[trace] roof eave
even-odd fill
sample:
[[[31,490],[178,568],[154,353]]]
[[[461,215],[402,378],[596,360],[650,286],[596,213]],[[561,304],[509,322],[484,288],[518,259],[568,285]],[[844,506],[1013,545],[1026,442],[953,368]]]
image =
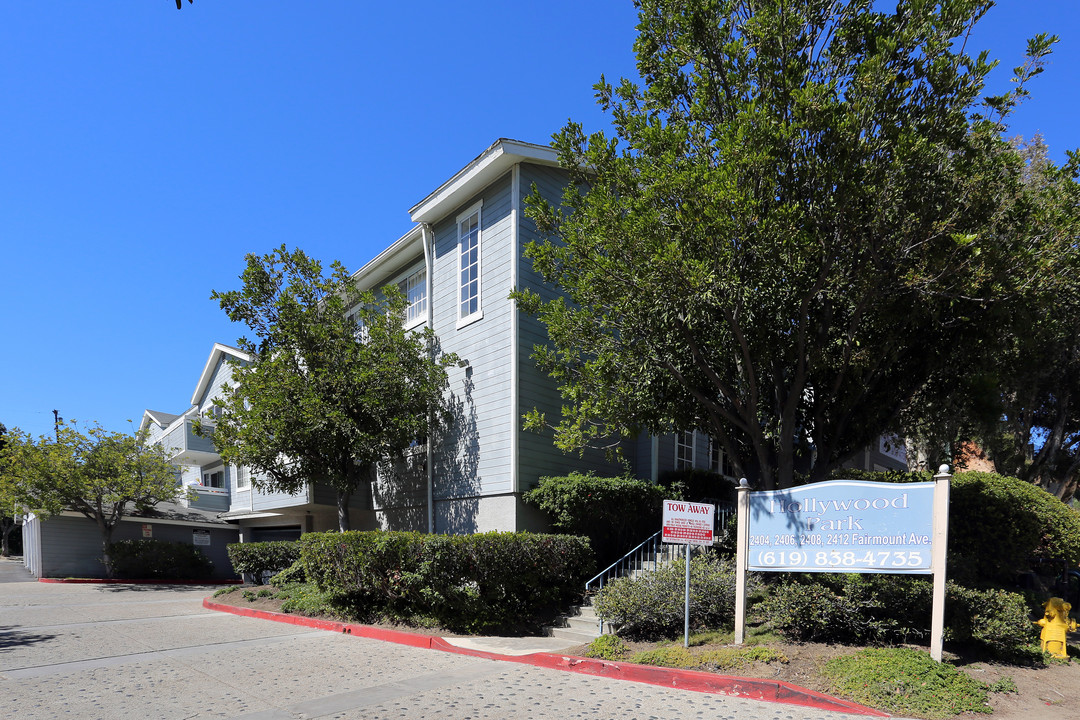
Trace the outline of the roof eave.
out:
[[[501,138],[434,191],[410,209],[410,217],[415,222],[434,223],[447,215],[517,163],[526,162],[558,167],[558,154],[552,147]]]

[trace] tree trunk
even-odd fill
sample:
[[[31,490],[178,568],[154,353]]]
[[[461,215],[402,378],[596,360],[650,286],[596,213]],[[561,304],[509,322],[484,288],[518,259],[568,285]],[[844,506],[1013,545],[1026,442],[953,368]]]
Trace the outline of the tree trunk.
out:
[[[0,535],[3,535],[0,539],[0,556],[5,557],[10,557],[10,545],[9,538],[16,525],[14,518],[6,518],[0,518]]]
[[[338,490],[337,495],[337,507],[339,526],[340,532],[345,532],[351,529],[348,504],[351,493]]]
[[[103,562],[105,567],[106,577],[111,579],[114,575],[110,560],[110,547],[114,526],[107,523],[99,517],[98,523],[102,538]]]

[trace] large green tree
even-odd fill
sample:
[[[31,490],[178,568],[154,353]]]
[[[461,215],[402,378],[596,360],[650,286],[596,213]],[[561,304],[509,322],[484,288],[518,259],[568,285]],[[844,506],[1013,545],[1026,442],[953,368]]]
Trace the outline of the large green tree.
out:
[[[0,461],[0,556],[7,557],[10,553],[10,537],[17,526],[18,504],[14,489],[14,479],[4,469],[2,461]],[[4,449],[7,444],[7,427],[0,422],[0,457],[2,457]]]
[[[147,443],[144,435],[120,433],[106,430],[96,425],[81,433],[74,425],[60,424],[54,436],[41,436],[37,440],[16,430],[12,431],[0,456],[0,475],[20,507],[45,519],[65,511],[75,511],[94,521],[100,532],[106,571],[111,574],[109,551],[113,533],[118,523],[133,511],[146,510],[163,501],[176,501],[183,494],[176,468],[166,459],[162,446]]]
[[[529,426],[554,425],[557,445],[570,449],[649,431],[699,428],[719,442],[739,470],[766,488],[790,486],[800,478],[819,479],[887,431],[900,429],[900,412],[932,377],[957,378],[971,346],[990,347],[1004,330],[989,323],[992,313],[1056,271],[1054,240],[1017,231],[1024,160],[1002,137],[1007,112],[1022,98],[1055,39],[1041,36],[1029,43],[1029,60],[1017,70],[1014,91],[979,102],[991,61],[967,54],[967,34],[992,3],[975,0],[901,0],[887,13],[869,0],[640,0],[636,52],[642,83],[597,84],[598,102],[610,113],[615,135],[589,134],[572,122],[553,139],[571,182],[558,208],[534,194],[527,209],[546,239],[526,250],[540,273],[565,293],[550,303],[531,293],[517,294],[522,306],[545,321],[551,341],[536,357],[561,385],[566,407],[558,421],[531,414]]]
[[[330,484],[337,492],[340,530],[349,530],[348,500],[359,484],[370,481],[378,463],[397,459],[412,445],[423,440],[443,417],[442,400],[447,381],[446,367],[457,358],[435,353],[435,339],[429,327],[404,330],[405,299],[394,285],[378,293],[358,291],[347,270],[337,261],[326,278],[318,261],[283,246],[265,256],[247,255],[242,289],[212,294],[233,321],[247,324],[256,339],[239,338],[238,345],[252,360],[234,365],[234,381],[214,403],[222,410],[212,435],[224,461],[249,467],[255,487],[296,493],[312,482]]]

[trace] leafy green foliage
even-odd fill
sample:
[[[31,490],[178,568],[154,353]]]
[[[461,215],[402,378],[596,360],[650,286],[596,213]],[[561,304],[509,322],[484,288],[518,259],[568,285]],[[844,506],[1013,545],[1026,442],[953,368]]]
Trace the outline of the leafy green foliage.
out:
[[[781,582],[772,587],[755,610],[769,626],[791,640],[863,645],[887,645],[924,641],[929,638],[932,603],[932,582],[904,576],[845,574],[820,574]],[[945,641],[974,647],[992,657],[1008,660],[1028,657],[1034,635],[1023,595],[998,589],[972,589],[949,583],[946,590]]]
[[[924,651],[901,648],[887,649],[866,649],[853,654],[830,660],[824,665],[823,674],[830,679],[832,691],[857,702],[893,713],[938,720],[969,712],[978,713],[992,713],[988,700],[989,686],[970,677],[949,664],[936,662]]]
[[[14,430],[0,456],[0,473],[18,505],[44,518],[69,510],[78,512],[96,523],[101,535],[106,567],[110,567],[109,552],[113,530],[121,519],[132,512],[150,509],[160,502],[178,500],[183,494],[175,468],[165,456],[164,447],[146,444],[144,433],[131,435],[108,431],[97,425],[82,433],[72,425],[59,424],[55,437],[41,436],[35,441],[29,436]]]
[[[435,338],[430,328],[404,329],[405,300],[395,285],[383,288],[380,294],[358,291],[346,268],[335,261],[330,276],[324,278],[321,264],[298,250],[289,252],[284,245],[266,256],[247,255],[242,290],[211,293],[232,321],[246,323],[257,339],[239,338],[238,345],[251,359],[234,367],[234,381],[214,403],[223,411],[211,433],[224,461],[251,468],[253,485],[266,491],[299,492],[310,482],[323,482],[337,490],[340,529],[349,529],[348,497],[360,483],[371,479],[376,463],[395,460],[446,416],[440,409],[447,380],[446,369],[457,357],[434,353]]]
[[[252,575],[256,584],[264,584],[264,573],[274,573],[286,570],[300,558],[299,544],[295,541],[273,541],[269,542],[231,543],[226,548],[234,570],[238,573]]]
[[[356,611],[400,618],[428,618],[447,628],[475,631],[537,626],[545,615],[579,594],[581,586],[595,567],[587,538],[575,536],[493,532],[464,536],[430,535],[417,533],[372,531],[337,533],[308,533],[300,538],[301,559],[307,575],[321,591],[331,594]]]
[[[523,500],[544,510],[550,517],[554,528],[562,532],[587,536],[597,553],[599,564],[605,566],[642,540],[657,531],[661,524],[663,499],[668,496],[664,488],[642,480],[630,477],[599,477],[592,474],[573,472],[566,476],[542,477],[538,486],[523,495]]]
[[[1018,479],[987,473],[970,472],[956,474],[952,480],[950,505],[949,574],[961,581],[974,578],[984,581],[1011,582],[1036,559],[1059,559],[1073,566],[1080,562],[1080,513],[1040,488]]]
[[[558,208],[534,191],[526,209],[544,240],[526,249],[538,272],[564,292],[551,301],[524,290],[514,297],[546,324],[551,343],[535,349],[536,360],[560,384],[566,408],[554,431],[558,446],[572,450],[613,438],[697,428],[716,440],[741,474],[767,489],[791,486],[800,475],[815,480],[899,424],[902,409],[932,380],[946,388],[973,369],[972,357],[993,353],[1009,335],[1002,306],[1063,276],[1077,249],[1068,234],[1030,231],[1022,198],[1024,159],[1002,136],[1006,116],[1041,69],[1055,37],[1033,42],[1011,93],[978,103],[992,61],[966,55],[964,39],[989,6],[982,0],[961,0],[937,5],[907,0],[886,7],[861,0],[811,0],[765,4],[734,0],[642,0],[635,51],[643,84],[598,82],[596,96],[615,126],[613,138],[569,123],[553,140],[570,181]],[[530,428],[549,421],[534,411]]]
[[[605,585],[594,600],[597,616],[617,627],[619,634],[632,638],[649,639],[674,637],[683,630],[685,613],[685,561],[681,559],[663,565],[655,571],[643,573],[636,577],[621,577]],[[734,621],[735,579],[733,562],[709,551],[691,558],[690,619],[691,630],[703,630],[730,626]]]
[[[213,564],[197,546],[176,542],[165,542],[152,539],[133,539],[110,543],[108,555],[108,569],[111,577],[130,579],[157,579],[200,580],[212,578]]]
[[[585,657],[604,659],[614,661],[625,659],[629,653],[629,649],[624,641],[616,635],[610,634],[604,634],[590,642],[587,648],[583,653]]]

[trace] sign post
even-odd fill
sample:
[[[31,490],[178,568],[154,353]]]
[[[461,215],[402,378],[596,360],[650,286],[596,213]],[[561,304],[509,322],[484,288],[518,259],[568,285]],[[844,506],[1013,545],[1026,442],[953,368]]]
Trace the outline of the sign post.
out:
[[[932,482],[912,483],[891,483],[839,480],[811,484],[785,490],[750,493],[744,479],[738,489],[735,632],[735,644],[743,644],[745,636],[746,571],[932,574],[934,579],[930,656],[940,662],[942,650],[950,470],[943,464]]]
[[[662,542],[685,545],[685,561],[686,565],[684,615],[684,647],[688,647],[690,603],[690,576],[691,544],[710,545],[714,542],[713,532],[715,517],[715,506],[710,504],[694,503],[672,500],[663,500]]]

